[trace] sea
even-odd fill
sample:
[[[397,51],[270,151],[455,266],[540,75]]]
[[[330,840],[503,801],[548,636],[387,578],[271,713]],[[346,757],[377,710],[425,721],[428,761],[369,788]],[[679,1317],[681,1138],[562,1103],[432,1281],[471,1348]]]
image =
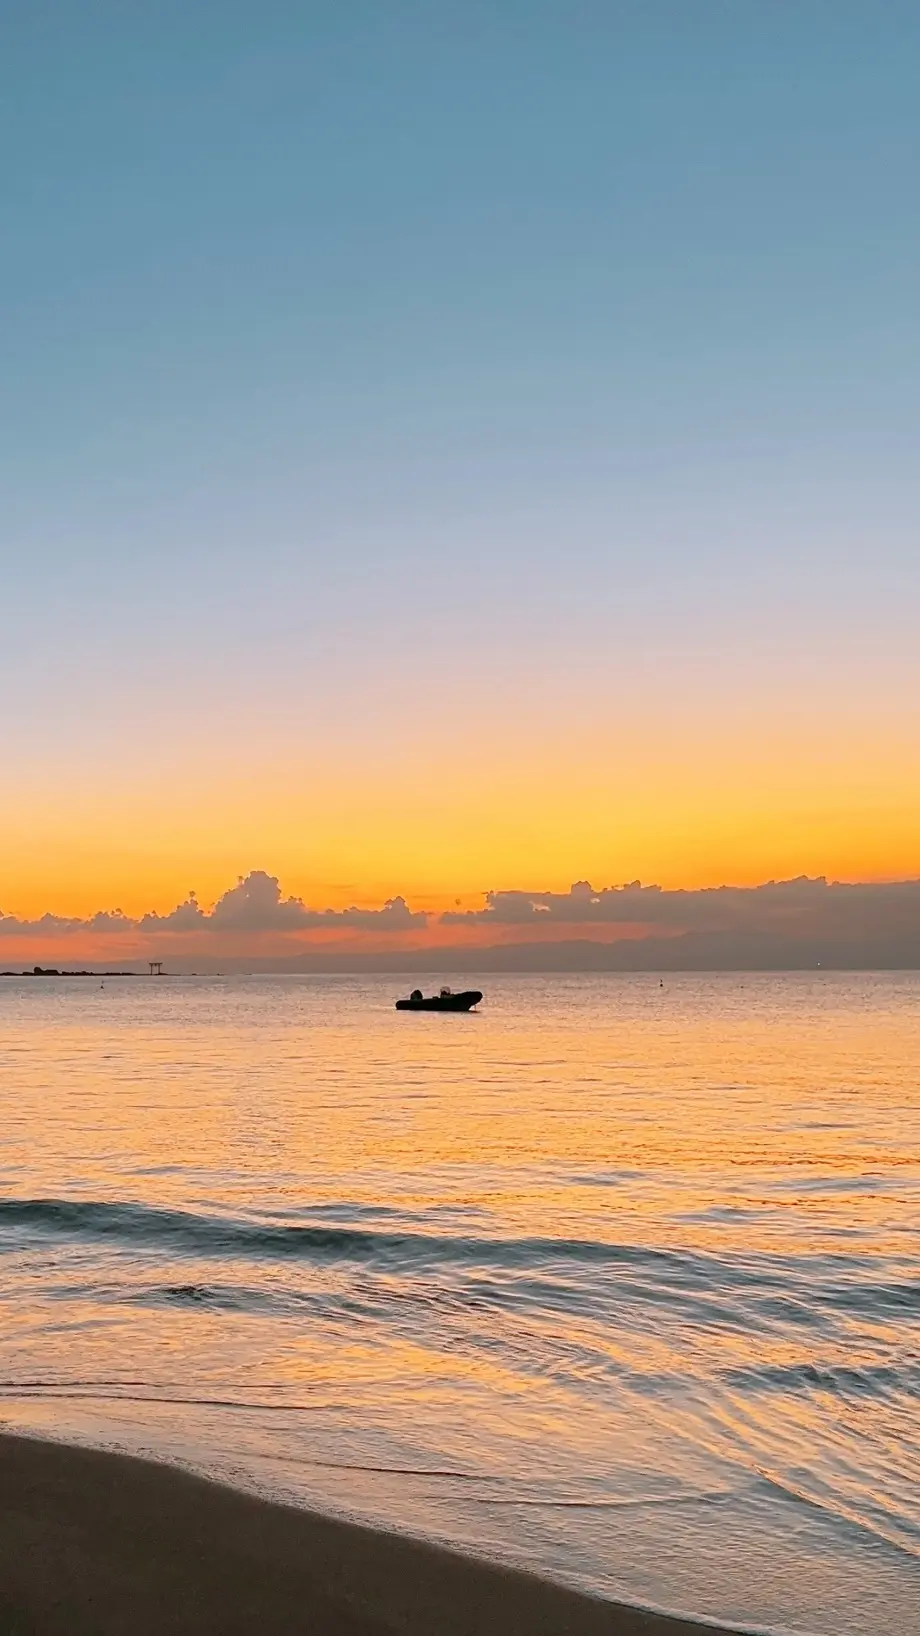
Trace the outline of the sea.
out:
[[[253,1491],[519,1564],[599,1595],[765,1630],[839,1636],[920,1631],[920,974],[812,974],[491,976],[474,1015],[396,1013],[394,998],[424,977],[7,978],[0,981],[0,1427],[156,1457]]]

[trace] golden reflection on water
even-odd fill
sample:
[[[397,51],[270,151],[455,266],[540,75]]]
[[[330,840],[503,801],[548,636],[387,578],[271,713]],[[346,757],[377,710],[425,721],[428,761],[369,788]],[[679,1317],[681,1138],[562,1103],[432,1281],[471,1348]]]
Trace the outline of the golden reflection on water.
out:
[[[143,1179],[138,1196],[181,1207],[190,1183],[217,1209],[253,1202],[262,1211],[342,1200],[422,1212],[433,1203],[487,1212],[497,1231],[564,1234],[575,1221],[606,1237],[653,1222],[656,1241],[663,1228],[657,1180],[666,1174],[680,1197],[680,1242],[728,1243],[735,1225],[708,1217],[714,1201],[767,1212],[756,1233],[765,1243],[790,1211],[816,1235],[842,1224],[831,1187],[837,1177],[846,1197],[846,1226],[897,1232],[899,1211],[890,1186],[900,1171],[915,1177],[916,1062],[920,1060],[920,986],[914,978],[736,978],[651,978],[494,980],[481,1014],[469,1018],[407,1017],[392,1010],[387,982],[341,979],[230,984],[179,982],[59,986],[54,996],[4,989],[0,1001],[3,1079],[15,1090],[4,1133],[3,1168],[54,1194],[76,1188],[121,1198],[132,1178]],[[879,1192],[860,1184],[877,1172],[890,1184]]]
[[[491,979],[479,1016],[404,1016],[391,1005],[403,983],[371,978],[4,984],[0,990],[0,1068],[4,1099],[0,1200],[61,1200],[183,1212],[180,1224],[140,1214],[68,1228],[1,1223],[0,1287],[9,1414],[97,1437],[106,1425],[153,1448],[236,1449],[241,1471],[280,1461],[299,1496],[316,1497],[314,1465],[447,1466],[507,1485],[502,1502],[539,1507],[655,1495],[679,1507],[713,1490],[761,1531],[801,1495],[816,1516],[919,1553],[916,1332],[920,1287],[920,1157],[917,1146],[920,980],[914,974],[765,976]],[[407,1524],[518,1552],[609,1588],[611,1541],[589,1509],[497,1523],[496,1497],[478,1508],[429,1486],[423,1498],[403,1487],[385,1501]],[[659,1600],[731,1617],[759,1616],[700,1555],[707,1522],[665,1511],[669,1540],[628,1530],[613,1580]],[[793,1624],[806,1618],[785,1569],[756,1606]],[[239,1227],[341,1230],[342,1243],[239,1239]],[[849,1539],[852,1606],[881,1592]],[[900,1565],[884,1590],[892,1608],[911,1573]],[[814,1549],[837,1551],[834,1529]]]

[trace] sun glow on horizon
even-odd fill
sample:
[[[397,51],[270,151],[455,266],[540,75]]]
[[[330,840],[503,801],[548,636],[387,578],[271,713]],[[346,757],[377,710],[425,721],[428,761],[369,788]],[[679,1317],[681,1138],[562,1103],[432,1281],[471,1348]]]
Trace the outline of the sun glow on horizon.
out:
[[[224,776],[165,804],[156,789],[120,784],[112,776],[71,802],[66,813],[38,793],[0,816],[0,910],[32,919],[46,912],[83,916],[115,906],[132,915],[169,911],[193,888],[202,904],[213,903],[232,882],[255,867],[279,876],[285,889],[316,908],[373,907],[397,895],[431,911],[477,905],[491,888],[564,891],[579,878],[604,886],[637,879],[666,888],[743,885],[807,875],[854,881],[911,878],[920,873],[920,771],[917,761],[891,755],[883,768],[864,757],[802,777],[800,770],[712,757],[695,771],[682,764],[652,769],[601,763],[559,769],[555,759],[509,776],[493,765],[438,768],[363,781],[354,773],[344,789],[331,779],[309,786],[269,769],[243,786]]]

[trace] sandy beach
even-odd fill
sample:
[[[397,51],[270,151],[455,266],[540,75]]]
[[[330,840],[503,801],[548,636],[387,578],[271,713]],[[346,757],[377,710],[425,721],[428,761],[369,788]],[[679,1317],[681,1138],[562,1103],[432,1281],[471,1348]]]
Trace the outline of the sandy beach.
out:
[[[509,1636],[689,1636],[703,1627],[580,1595],[529,1575],[470,1559],[433,1546],[258,1499],[168,1467],[130,1457],[5,1435],[0,1440],[0,1622],[1,1636],[153,1636],[162,1633],[312,1633],[327,1636],[473,1636],[499,1630]]]

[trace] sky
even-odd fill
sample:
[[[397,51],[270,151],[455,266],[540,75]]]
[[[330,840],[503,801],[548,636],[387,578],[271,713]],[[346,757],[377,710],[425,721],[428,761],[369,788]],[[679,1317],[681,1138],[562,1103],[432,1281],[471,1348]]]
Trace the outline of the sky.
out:
[[[8,920],[170,913],[193,889],[206,911],[253,871],[316,910],[482,911],[486,892],[567,894],[574,881],[696,889],[806,876],[874,882],[920,876],[920,209],[920,9],[910,4],[728,3],[282,3],[113,4],[2,0],[0,21],[0,907]]]

